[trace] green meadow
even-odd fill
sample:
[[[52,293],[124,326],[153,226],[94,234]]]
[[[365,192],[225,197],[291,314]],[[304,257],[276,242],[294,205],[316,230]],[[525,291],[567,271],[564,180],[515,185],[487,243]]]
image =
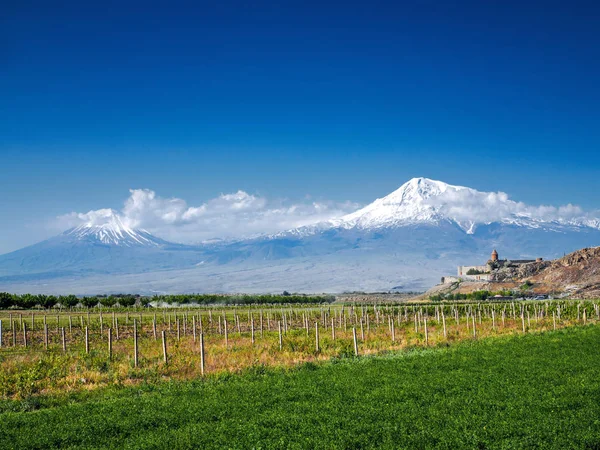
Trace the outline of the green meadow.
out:
[[[95,391],[3,401],[0,405],[0,448],[206,448],[448,448],[521,448],[592,449],[600,446],[600,327],[588,325],[538,333],[492,337],[433,348],[416,348],[374,356],[334,358],[324,363],[308,363],[289,368],[252,367],[239,373],[220,373],[195,381],[177,381],[100,389]]]

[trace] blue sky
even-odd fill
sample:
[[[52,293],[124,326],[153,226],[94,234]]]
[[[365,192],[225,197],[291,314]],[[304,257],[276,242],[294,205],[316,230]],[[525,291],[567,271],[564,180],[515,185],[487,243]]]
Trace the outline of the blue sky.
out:
[[[300,2],[212,2],[148,4],[109,2],[91,6],[85,3],[14,2],[4,7],[0,22],[0,186],[0,253],[29,244],[57,232],[46,224],[58,215],[102,208],[121,208],[131,189],[151,189],[163,198],[178,197],[195,206],[240,189],[258,197],[299,203],[309,201],[367,203],[390,192],[412,177],[424,176],[487,191],[505,191],[514,199],[531,204],[577,204],[588,210],[600,209],[596,193],[600,166],[600,7],[597,2],[451,2],[414,0],[404,2],[316,3]]]

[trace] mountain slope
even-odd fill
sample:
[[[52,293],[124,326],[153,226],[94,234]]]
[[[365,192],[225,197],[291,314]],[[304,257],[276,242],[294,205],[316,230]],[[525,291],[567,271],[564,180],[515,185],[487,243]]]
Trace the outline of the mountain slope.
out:
[[[85,241],[102,244],[128,247],[137,246],[160,246],[168,243],[152,235],[144,230],[135,230],[126,225],[115,211],[109,209],[107,210],[101,210],[101,214],[95,220],[66,231],[63,235],[72,237],[76,240]]]
[[[156,237],[144,230],[136,230],[128,227],[114,211],[104,210],[101,218],[66,231],[59,235],[34,245],[0,256],[0,283],[21,280],[50,279],[56,277],[77,275],[82,276],[97,273],[107,274],[112,273],[134,273],[190,267],[201,262],[206,255],[202,248],[171,243]]]

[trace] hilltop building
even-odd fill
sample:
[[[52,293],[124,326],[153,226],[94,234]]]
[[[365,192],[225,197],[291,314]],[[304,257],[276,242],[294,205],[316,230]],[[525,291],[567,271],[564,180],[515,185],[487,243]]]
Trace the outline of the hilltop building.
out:
[[[527,260],[519,260],[499,259],[499,255],[496,249],[491,252],[491,257],[485,265],[458,266],[456,277],[450,276],[442,277],[442,284],[460,281],[490,281],[494,279],[495,272],[506,267],[518,267],[519,265],[537,262],[543,262],[542,258]]]

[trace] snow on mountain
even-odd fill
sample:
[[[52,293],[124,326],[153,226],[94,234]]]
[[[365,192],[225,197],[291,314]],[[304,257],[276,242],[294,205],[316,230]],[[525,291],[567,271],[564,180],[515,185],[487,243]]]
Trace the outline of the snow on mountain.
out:
[[[449,191],[455,191],[468,190],[469,188],[458,186],[453,186],[440,181],[431,180],[426,178],[414,178],[403,184],[399,189],[384,197],[376,200],[362,209],[341,218],[337,224],[345,228],[355,227],[367,229],[404,225],[412,223],[423,222],[437,223],[445,218],[441,211],[441,206],[437,206],[430,200]]]
[[[99,210],[93,219],[86,223],[66,231],[63,235],[75,238],[79,240],[97,241],[104,244],[129,247],[134,246],[160,246],[166,242],[155,237],[146,231],[141,229],[133,229],[126,225],[121,217],[113,209]]]
[[[353,213],[347,215],[338,220],[330,221],[330,225],[345,228],[375,229],[404,226],[414,224],[439,224],[443,222],[455,223],[468,234],[474,234],[478,226],[499,223],[536,229],[544,228],[550,231],[559,231],[567,227],[574,231],[578,228],[587,228],[600,229],[600,219],[583,216],[574,218],[573,213],[579,209],[570,205],[562,209],[551,207],[533,207],[508,199],[507,195],[502,193],[482,192],[467,187],[450,185],[446,183],[426,178],[414,178],[403,184],[399,189]]]

